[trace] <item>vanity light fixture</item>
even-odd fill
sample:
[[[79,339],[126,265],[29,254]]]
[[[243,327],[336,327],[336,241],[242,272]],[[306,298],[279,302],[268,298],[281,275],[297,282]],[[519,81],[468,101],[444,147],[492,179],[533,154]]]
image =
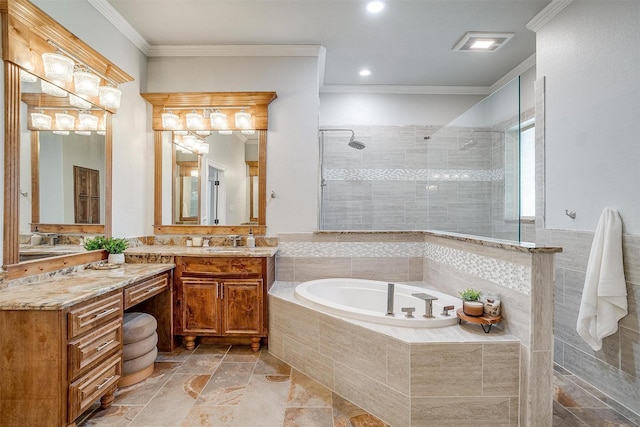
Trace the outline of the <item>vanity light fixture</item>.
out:
[[[246,113],[243,108],[240,112],[236,113],[235,114],[235,120],[236,128],[243,129],[250,129],[251,127],[251,114],[247,113]]]
[[[74,129],[75,123],[75,117],[67,113],[67,110],[62,113],[55,113],[56,123],[56,130],[66,131]]]
[[[176,130],[180,128],[180,117],[176,114],[169,110],[168,112],[162,113],[162,125],[165,130]]]
[[[202,154],[208,154],[210,149],[210,146],[206,141],[202,141],[200,145],[200,147],[199,152]]]
[[[51,128],[52,118],[50,115],[44,114],[44,110],[40,110],[40,112],[36,113],[31,113],[32,127],[43,130],[48,130]]]
[[[73,94],[69,94],[69,102],[71,105],[76,107],[80,109],[87,110],[91,108],[92,107],[91,103]]]
[[[59,53],[52,53],[48,52],[42,54],[45,76],[50,79],[62,82],[70,82],[73,77],[74,61],[71,59]]]
[[[115,87],[110,85],[111,86],[100,86],[98,92],[99,102],[103,107],[108,108],[113,108],[115,109],[120,108],[122,91]]]
[[[82,68],[78,68],[73,74],[74,85],[75,87],[75,92],[81,95],[89,97],[93,97],[98,96],[98,92],[100,83],[100,77]]]
[[[196,130],[200,130],[204,128],[204,120],[203,115],[198,113],[194,110],[190,113],[186,113],[186,125],[188,129]]]
[[[67,91],[59,87],[44,80],[41,80],[41,89],[43,93],[56,97],[66,97],[67,93]]]
[[[97,130],[98,124],[98,117],[92,114],[84,112],[78,113],[79,122],[79,126],[78,126],[80,130]]]
[[[227,127],[227,115],[223,113],[216,109],[212,112],[210,114],[211,127],[215,129],[223,129]]]
[[[37,76],[36,76],[32,74],[27,71],[21,69],[20,72],[20,79],[22,82],[33,83],[37,81]]]

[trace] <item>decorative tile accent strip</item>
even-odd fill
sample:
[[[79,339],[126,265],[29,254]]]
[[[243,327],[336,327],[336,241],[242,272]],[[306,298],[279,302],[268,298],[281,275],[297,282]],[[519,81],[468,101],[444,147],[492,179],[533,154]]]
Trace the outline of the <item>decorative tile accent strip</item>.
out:
[[[324,169],[323,176],[324,180],[339,181],[370,181],[377,180],[400,181],[500,181],[504,179],[504,169],[482,170],[433,169]]]
[[[487,257],[456,249],[430,243],[425,243],[424,248],[425,258],[443,264],[450,266],[456,269],[482,278],[530,296],[531,271],[530,267],[525,266],[493,258]]]
[[[423,247],[423,243],[419,242],[329,242],[325,243],[319,242],[280,242],[278,257],[422,257],[424,254]]]

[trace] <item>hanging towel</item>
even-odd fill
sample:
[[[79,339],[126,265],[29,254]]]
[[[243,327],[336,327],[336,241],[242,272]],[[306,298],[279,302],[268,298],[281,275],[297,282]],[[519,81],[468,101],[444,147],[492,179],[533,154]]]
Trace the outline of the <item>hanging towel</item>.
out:
[[[618,328],[618,321],[627,315],[627,296],[623,265],[622,244],[622,222],[619,214],[615,209],[605,208],[601,216],[596,229],[587,266],[586,276],[577,323],[577,332],[596,352],[602,348],[602,339],[615,333]]]

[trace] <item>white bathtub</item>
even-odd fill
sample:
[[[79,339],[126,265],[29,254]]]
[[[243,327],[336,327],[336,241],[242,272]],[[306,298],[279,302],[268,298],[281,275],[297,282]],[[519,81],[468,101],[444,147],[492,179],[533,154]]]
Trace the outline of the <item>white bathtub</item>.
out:
[[[296,297],[316,309],[329,314],[376,323],[406,327],[431,328],[457,324],[456,310],[462,306],[461,299],[436,291],[404,284],[395,283],[393,316],[386,316],[388,282],[359,279],[334,278],[308,281],[297,285],[295,289]],[[411,296],[412,293],[424,293],[439,298],[433,301],[432,318],[424,318],[426,305],[424,300]],[[401,309],[405,307],[415,307],[414,318],[407,318]],[[443,307],[452,305],[454,309],[449,311],[449,316],[442,316]]]

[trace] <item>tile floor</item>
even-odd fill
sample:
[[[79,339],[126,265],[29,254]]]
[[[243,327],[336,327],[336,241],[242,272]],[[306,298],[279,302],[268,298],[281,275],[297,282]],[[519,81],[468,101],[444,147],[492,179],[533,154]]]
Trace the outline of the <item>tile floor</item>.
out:
[[[154,374],[143,382],[117,391],[113,406],[106,410],[99,410],[96,405],[84,414],[77,427],[99,426],[200,427],[206,426],[227,427],[383,427],[387,425],[271,355],[265,349],[253,354],[247,346],[200,345],[193,352],[180,348],[172,353],[160,353]],[[554,378],[554,408],[553,427],[594,426],[640,426],[640,417],[616,403],[599,391],[560,367],[556,367]]]

